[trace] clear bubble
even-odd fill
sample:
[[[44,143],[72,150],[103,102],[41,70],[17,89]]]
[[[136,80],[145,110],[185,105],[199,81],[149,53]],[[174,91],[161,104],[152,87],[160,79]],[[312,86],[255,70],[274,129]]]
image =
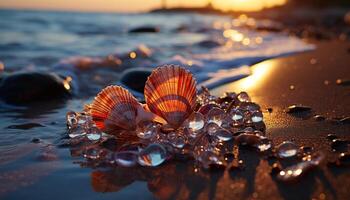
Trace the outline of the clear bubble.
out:
[[[137,165],[138,153],[134,151],[122,151],[115,153],[114,159],[116,164],[117,163],[120,166],[127,167],[131,167]]]
[[[235,124],[239,124],[243,121],[244,115],[243,111],[239,109],[232,109],[230,112],[230,116],[233,121]]]
[[[186,127],[195,132],[199,131],[200,130],[204,127],[205,124],[204,117],[201,113],[197,112],[194,113],[187,119],[185,123],[185,127]]]
[[[223,142],[231,140],[233,137],[232,133],[229,131],[225,129],[219,129],[215,134],[215,136],[221,141],[225,141]]]
[[[226,116],[225,111],[219,108],[214,108],[210,110],[207,115],[207,123],[215,123],[219,126],[221,126]]]
[[[81,127],[82,126],[78,126],[74,128],[73,128],[68,131],[68,134],[70,138],[75,138],[80,137],[86,135],[86,131],[85,128]]]
[[[73,111],[68,111],[70,112],[67,112],[66,116],[66,120],[68,128],[70,129],[76,127],[78,124],[77,113]]]
[[[185,138],[183,136],[179,135],[175,132],[172,132],[167,135],[169,143],[174,147],[176,148],[180,148],[180,149],[184,147],[186,143]]]
[[[240,92],[237,97],[239,101],[244,102],[250,102],[251,100],[249,96],[246,92]]]
[[[142,139],[150,139],[157,135],[157,134],[159,130],[158,126],[156,124],[149,122],[145,122],[140,124],[139,124],[137,129],[136,132],[137,136]]]
[[[87,132],[86,136],[89,140],[94,141],[96,141],[100,139],[101,138],[101,134],[102,134],[100,130],[96,127],[92,127],[90,128],[85,132]]]
[[[103,150],[96,148],[88,148],[90,149],[86,149],[83,154],[84,157],[88,159],[94,160],[99,159],[102,157],[105,152]]]
[[[139,153],[138,158],[138,163],[143,166],[150,166],[152,167],[157,166],[161,164],[165,161],[167,157],[167,153],[165,148],[162,145],[158,144],[151,144],[148,146]]]
[[[272,148],[272,144],[271,140],[267,139],[269,138],[262,137],[261,139],[260,137],[260,142],[256,145],[257,149],[261,152],[264,152],[270,150]]]
[[[251,114],[251,119],[253,123],[263,122],[261,121],[263,121],[263,116],[262,112],[258,111],[256,111]]]
[[[208,123],[206,126],[206,128],[207,134],[208,134],[212,136],[214,136],[217,131],[221,129],[218,124],[211,122],[212,123]]]
[[[277,148],[277,152],[280,158],[287,158],[295,156],[298,152],[298,147],[292,142],[288,141],[284,141],[284,142],[280,144]]]

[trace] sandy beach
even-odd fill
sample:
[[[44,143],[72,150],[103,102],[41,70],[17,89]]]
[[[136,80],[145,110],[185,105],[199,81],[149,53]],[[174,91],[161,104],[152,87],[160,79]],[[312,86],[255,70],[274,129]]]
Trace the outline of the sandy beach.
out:
[[[271,113],[265,112],[264,115],[267,128],[267,134],[277,144],[286,140],[291,140],[301,146],[311,146],[327,155],[327,159],[318,170],[312,172],[299,182],[288,184],[282,184],[273,181],[267,173],[265,161],[255,163],[257,172],[266,172],[255,176],[255,180],[250,180],[259,199],[325,199],[347,199],[350,194],[347,186],[350,179],[350,171],[346,168],[330,167],[327,160],[331,160],[338,155],[331,151],[330,143],[326,135],[333,133],[344,139],[350,139],[350,124],[338,124],[331,119],[349,116],[350,90],[349,86],[336,85],[336,79],[347,79],[350,74],[350,54],[348,50],[350,43],[342,41],[328,41],[326,42],[315,42],[318,49],[305,53],[266,61],[253,66],[253,75],[241,80],[218,88],[212,91],[216,94],[220,94],[225,91],[238,91],[243,90],[248,91],[252,98],[266,109],[270,108],[274,109]],[[296,117],[286,113],[286,108],[294,103],[310,106],[313,113],[305,117]],[[327,117],[325,121],[317,121],[312,117],[317,114]],[[250,176],[244,173],[243,178]]]
[[[349,27],[343,19],[346,9],[341,9],[328,21],[333,12],[329,10],[321,15],[319,11],[303,13],[296,24],[287,13],[280,22],[268,20],[263,12],[255,18],[242,14],[235,18],[230,14],[224,15],[208,14],[205,6],[202,14],[186,8],[186,14],[160,9],[161,12],[132,14],[120,13],[93,13],[42,11],[0,10],[0,16],[6,16],[7,20],[0,20],[0,24],[5,28],[0,39],[0,172],[0,199],[7,199],[119,199],[198,199],[202,200],[225,199],[336,199],[345,200],[350,198],[350,150],[350,52]],[[181,134],[194,132],[186,132],[184,127],[177,129],[157,122],[151,139],[136,134],[137,130],[129,130],[139,143],[124,147],[124,140],[132,137],[120,138],[116,135],[103,133],[105,113],[92,124],[91,104],[102,89],[110,85],[122,85],[139,99],[129,98],[133,101],[145,103],[145,83],[155,67],[164,64],[183,65],[188,71],[181,73],[189,77],[186,82],[192,93],[193,105],[198,106],[195,83],[207,85],[212,95],[221,96],[226,92],[247,92],[256,106],[253,110],[244,110],[242,124],[236,125],[231,121],[223,129],[232,131],[225,141],[214,134],[205,136],[210,150],[224,152],[219,159],[225,159],[224,163],[198,167],[198,159],[183,146],[192,144],[174,144],[169,135],[181,129]],[[306,172],[291,181],[284,181],[277,177],[283,169],[309,161],[301,159],[322,154],[322,163],[309,165]],[[158,164],[151,167],[141,164],[140,154],[155,141],[156,145],[172,147],[163,151]],[[217,100],[203,116],[202,132],[207,135],[208,111],[216,106],[222,106],[224,115],[230,117],[232,106],[238,109],[249,101],[228,97],[232,103]],[[240,143],[236,138],[246,133],[272,143],[268,149],[262,151],[257,146]],[[296,153],[288,158],[278,157],[277,146],[288,140],[297,145]],[[134,164],[127,167],[115,161],[119,149],[131,152],[133,157],[128,160]],[[303,111],[287,113],[290,105],[305,106]],[[69,113],[84,120],[76,120],[76,127],[70,127]],[[263,114],[257,122],[252,121],[253,112],[261,114],[259,105]],[[183,141],[196,144],[195,136],[188,136]],[[86,136],[91,127],[95,128],[95,138]],[[136,114],[147,107],[136,108]],[[180,120],[179,127],[189,123]],[[106,107],[115,102],[108,99]],[[323,16],[318,19],[308,21],[318,15]],[[211,100],[200,105],[212,104]],[[149,88],[148,96],[154,92]],[[328,30],[336,22],[334,29]],[[192,113],[195,109],[186,109]],[[96,128],[96,121],[101,127]],[[337,143],[331,141],[338,138]]]

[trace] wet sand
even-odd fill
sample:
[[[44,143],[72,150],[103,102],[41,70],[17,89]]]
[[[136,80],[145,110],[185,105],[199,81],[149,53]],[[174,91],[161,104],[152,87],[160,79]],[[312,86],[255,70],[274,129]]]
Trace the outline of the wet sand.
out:
[[[247,159],[246,163],[253,172],[246,171],[241,174],[240,178],[246,179],[246,196],[234,196],[238,198],[247,197],[262,199],[349,199],[350,193],[348,187],[350,183],[350,168],[331,167],[326,162],[333,159],[338,154],[331,152],[330,141],[325,137],[330,133],[336,134],[342,139],[350,139],[350,124],[338,124],[333,118],[350,116],[350,86],[335,84],[338,78],[350,79],[350,43],[343,41],[331,41],[329,42],[314,42],[317,46],[317,50],[282,58],[274,59],[257,64],[253,68],[253,75],[236,82],[224,85],[214,90],[214,94],[219,95],[226,91],[233,91],[237,92],[244,90],[248,92],[254,101],[261,105],[262,109],[273,108],[272,113],[264,112],[265,121],[267,128],[267,135],[276,145],[285,140],[291,140],[300,146],[304,145],[314,147],[315,151],[323,151],[326,155],[326,159],[319,168],[311,172],[295,183],[283,183],[276,181],[269,175],[265,160],[255,161],[253,157]],[[312,108],[312,112],[306,116],[292,116],[284,111],[291,104],[303,104]],[[313,117],[316,113],[328,118],[324,121],[317,121]]]

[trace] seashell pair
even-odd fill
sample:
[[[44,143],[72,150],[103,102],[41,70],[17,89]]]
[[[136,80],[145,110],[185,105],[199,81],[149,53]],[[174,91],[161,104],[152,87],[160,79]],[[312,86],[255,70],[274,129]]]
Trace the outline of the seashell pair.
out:
[[[155,69],[147,79],[144,90],[146,105],[140,104],[134,96],[127,90],[119,86],[109,86],[101,91],[97,96],[91,105],[91,115],[97,127],[106,133],[115,135],[122,131],[135,131],[138,123],[142,121],[154,121],[166,124],[175,129],[182,125],[185,120],[193,113],[196,103],[196,82],[192,74],[182,67],[174,65],[165,65]]]

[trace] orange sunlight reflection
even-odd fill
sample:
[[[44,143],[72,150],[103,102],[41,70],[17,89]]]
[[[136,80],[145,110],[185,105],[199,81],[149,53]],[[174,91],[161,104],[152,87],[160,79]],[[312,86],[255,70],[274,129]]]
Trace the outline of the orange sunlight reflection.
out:
[[[278,67],[278,60],[268,60],[263,62],[262,62],[255,65],[251,68],[251,75],[238,81],[221,86],[216,89],[213,90],[213,94],[216,95],[222,95],[224,92],[229,91],[233,91],[237,92],[244,91],[249,91],[258,90],[265,80],[270,77],[270,74],[277,65]]]
[[[284,4],[288,0],[190,0],[192,1],[185,0],[73,0],[60,0],[56,1],[38,0],[20,0],[2,1],[0,0],[0,8],[9,8],[32,9],[66,10],[87,11],[110,12],[131,12],[146,11],[152,9],[161,7],[163,1],[164,1],[168,8],[177,7],[201,7],[207,5],[210,1],[214,7],[226,11],[232,10],[253,11],[261,10],[263,8]]]

